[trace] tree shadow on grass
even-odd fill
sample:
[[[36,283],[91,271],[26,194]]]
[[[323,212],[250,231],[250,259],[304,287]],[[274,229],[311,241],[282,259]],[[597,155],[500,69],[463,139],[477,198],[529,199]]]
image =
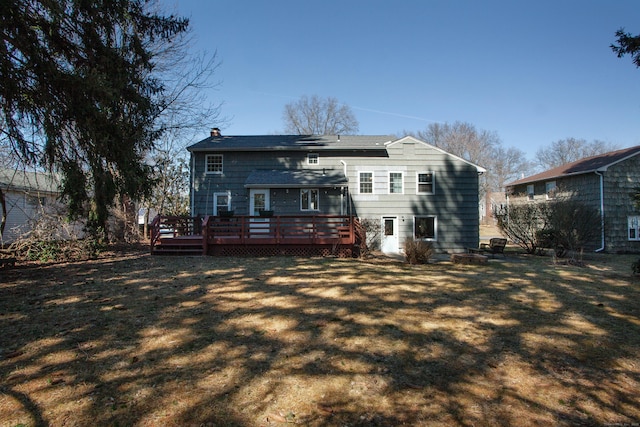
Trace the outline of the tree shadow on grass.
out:
[[[52,266],[3,277],[0,287],[0,325],[5,333],[0,339],[0,374],[8,389],[17,391],[26,421],[58,424],[62,421],[106,425],[267,425],[293,422],[305,425],[388,425],[442,423],[457,425],[597,424],[607,422],[632,422],[638,419],[640,323],[634,303],[640,295],[637,284],[618,277],[588,275],[587,270],[543,267],[532,270],[524,263],[461,268],[445,263],[436,266],[374,265],[351,260],[287,258],[252,259],[191,257],[171,258],[146,257]]]

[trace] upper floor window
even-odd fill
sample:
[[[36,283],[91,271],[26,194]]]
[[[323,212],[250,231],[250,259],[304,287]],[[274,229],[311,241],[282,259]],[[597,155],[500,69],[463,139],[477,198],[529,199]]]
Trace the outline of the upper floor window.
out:
[[[533,184],[529,184],[528,186],[527,184],[527,196],[528,200],[534,200],[534,196],[535,194],[534,190],[534,186]]]
[[[417,194],[434,194],[434,174],[431,172],[419,172],[417,175]]]
[[[557,188],[556,185],[556,181],[549,181],[545,183],[545,188],[546,198],[549,199],[554,199],[556,195]]]
[[[307,164],[310,165],[318,165],[319,163],[319,154],[315,153],[308,153],[307,156]]]
[[[628,240],[636,241],[640,241],[640,216],[628,216]]]
[[[402,172],[389,172],[389,193],[394,194],[403,194],[403,176]]]
[[[301,189],[300,197],[301,203],[301,210],[319,210],[318,200],[319,201],[319,189]]]
[[[223,174],[223,156],[220,154],[207,154],[206,157],[206,173],[215,174]]]
[[[373,172],[359,172],[359,192],[362,194],[369,194],[373,193]]]

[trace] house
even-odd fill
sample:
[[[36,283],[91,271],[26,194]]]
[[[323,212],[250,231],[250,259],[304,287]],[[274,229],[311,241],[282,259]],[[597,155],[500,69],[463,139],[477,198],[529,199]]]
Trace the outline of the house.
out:
[[[219,215],[225,211],[233,211],[235,215],[258,216],[261,211],[273,211],[273,215],[313,216],[319,214],[331,214],[353,216],[369,222],[379,233],[379,246],[386,253],[400,253],[404,239],[420,239],[432,242],[437,251],[458,251],[468,247],[477,247],[479,242],[478,181],[483,168],[412,137],[396,139],[389,136],[299,135],[224,136],[215,128],[209,137],[189,147],[191,155],[191,216]]]
[[[640,212],[634,205],[630,196],[640,184],[640,145],[578,160],[510,183],[506,187],[509,203],[540,202],[561,197],[570,197],[596,209],[601,214],[600,237],[586,248],[598,251],[605,250],[609,252],[634,251],[640,250]]]
[[[53,175],[40,172],[32,172],[21,170],[0,169],[0,188],[4,196],[5,227],[1,237],[0,244],[4,245],[13,241],[30,228],[30,221],[36,219],[46,207],[55,203],[58,197],[58,183]]]

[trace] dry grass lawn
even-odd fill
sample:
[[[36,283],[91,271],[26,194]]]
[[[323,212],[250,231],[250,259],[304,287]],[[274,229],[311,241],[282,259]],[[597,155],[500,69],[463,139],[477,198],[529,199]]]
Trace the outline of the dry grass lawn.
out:
[[[387,260],[275,258],[152,257],[144,253],[127,253],[86,262],[43,266],[28,265],[0,271],[0,426],[267,426],[291,424],[310,426],[429,426],[638,425],[640,421],[640,282],[629,273],[634,256],[590,255],[586,267],[553,265],[551,258],[511,255],[482,266],[459,266],[443,261],[421,267]]]

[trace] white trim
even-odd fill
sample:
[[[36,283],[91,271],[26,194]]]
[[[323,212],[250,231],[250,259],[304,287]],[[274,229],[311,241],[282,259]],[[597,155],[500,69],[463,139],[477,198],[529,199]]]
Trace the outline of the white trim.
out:
[[[434,224],[433,223],[434,229],[434,237],[432,238],[420,238],[420,240],[429,241],[437,241],[438,239],[438,220],[436,215],[414,215],[413,219],[412,236],[414,239],[418,239],[416,236],[416,219],[419,218],[433,218]]]
[[[358,171],[358,193],[356,194],[375,194],[375,175],[374,171]],[[361,174],[371,174],[371,192],[362,192],[361,189]]]
[[[640,241],[640,215],[627,215],[627,241]],[[634,230],[635,237],[632,238],[630,235],[630,230]]]
[[[231,206],[231,194],[230,190],[225,192],[214,192],[213,195],[213,215],[219,215],[219,211],[220,207],[225,207],[225,205],[221,205],[219,206],[217,202],[218,201],[218,197],[222,197],[226,196],[227,198],[227,202],[226,206],[227,210],[230,210]]]
[[[320,209],[319,205],[320,199],[320,192],[318,188],[301,188],[300,191],[300,210],[303,211],[319,211]],[[303,196],[302,198],[303,192],[304,191],[308,191],[310,199],[309,198],[309,203],[311,206],[311,195],[314,190],[317,194],[316,201],[316,207],[314,208],[310,207],[305,209],[302,204]]]
[[[307,153],[306,162],[307,160],[307,165],[319,165],[320,163],[320,155],[321,154],[313,152],[315,153]],[[310,162],[310,158],[312,158],[312,156],[315,156],[316,162],[314,163]]]
[[[264,194],[264,210],[271,210],[270,199],[270,189],[266,188],[251,188],[249,191],[249,216],[255,216],[259,215],[255,205],[255,194]]]
[[[381,225],[380,233],[381,239],[380,244],[380,248],[383,253],[392,253],[396,254],[401,252],[400,248],[399,223],[399,217],[396,215],[382,215],[380,227]],[[386,233],[386,221],[391,219],[393,228],[392,229],[392,234],[388,235]]]
[[[416,175],[416,195],[435,195],[436,191],[435,192],[436,186],[435,188],[436,175],[434,171],[417,171],[415,177]],[[419,191],[419,188],[421,183],[418,176],[422,174],[430,174],[432,177],[431,181],[432,191],[430,192],[423,192]],[[426,184],[428,183],[424,183],[422,184]]]
[[[398,195],[404,195],[405,191],[405,173],[402,171],[390,171],[387,173],[388,183],[388,192],[389,194]],[[401,191],[399,192],[392,192],[391,189],[391,174],[400,174],[401,180]]]
[[[224,173],[224,158],[223,154],[215,153],[205,154],[205,164],[204,166],[205,174],[210,175],[220,175]],[[220,161],[221,169],[220,171],[208,171],[209,158],[215,156],[220,157]]]

